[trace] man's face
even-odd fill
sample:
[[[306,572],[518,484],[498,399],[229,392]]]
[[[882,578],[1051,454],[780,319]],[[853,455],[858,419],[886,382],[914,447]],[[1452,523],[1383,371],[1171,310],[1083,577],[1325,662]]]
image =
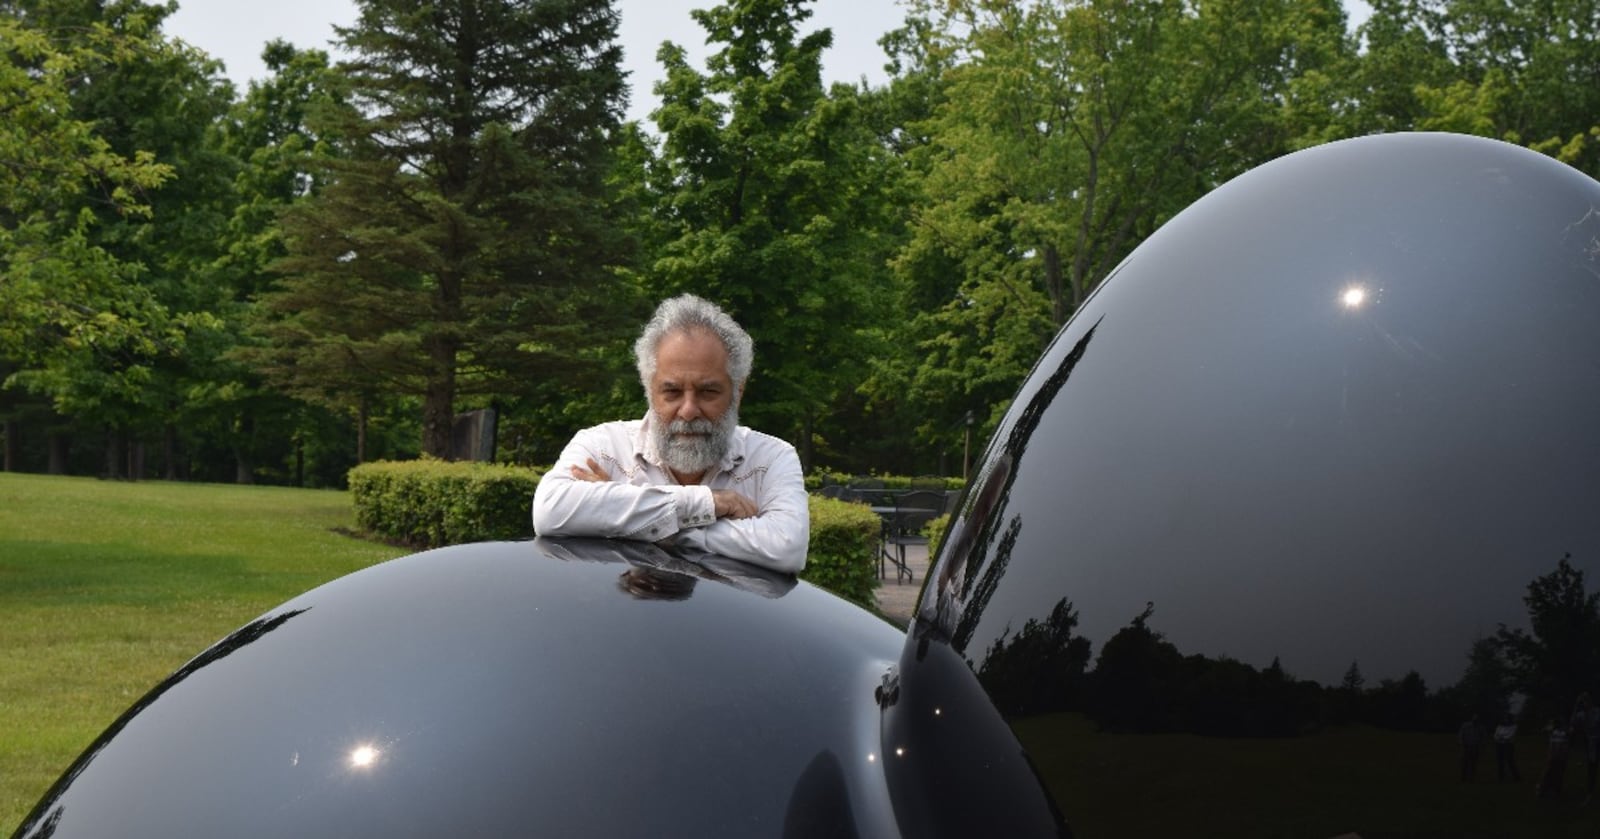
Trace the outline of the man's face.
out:
[[[674,332],[663,338],[657,348],[656,369],[650,384],[650,406],[654,417],[657,449],[668,466],[681,473],[698,474],[714,466],[726,452],[737,420],[737,390],[727,371],[728,354],[720,340],[707,331]]]

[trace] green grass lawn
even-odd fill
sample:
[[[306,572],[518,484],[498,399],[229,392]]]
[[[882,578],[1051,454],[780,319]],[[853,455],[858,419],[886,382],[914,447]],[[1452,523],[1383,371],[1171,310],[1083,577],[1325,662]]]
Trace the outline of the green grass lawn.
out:
[[[334,532],[354,525],[350,497],[344,492],[201,484],[104,482],[91,479],[0,473],[0,836],[10,836],[30,808],[77,754],[126,708],[177,667],[226,634],[283,601],[334,578],[407,552]]]

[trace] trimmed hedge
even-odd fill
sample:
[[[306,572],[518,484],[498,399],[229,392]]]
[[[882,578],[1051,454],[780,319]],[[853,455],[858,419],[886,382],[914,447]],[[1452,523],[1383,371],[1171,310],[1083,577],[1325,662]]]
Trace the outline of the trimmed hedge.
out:
[[[531,503],[542,469],[426,459],[416,461],[367,463],[353,468],[348,476],[358,524],[364,531],[420,549],[470,542],[532,537]],[[880,527],[880,518],[865,506],[814,496],[809,498],[811,522],[808,560],[799,577],[862,605],[872,607],[877,580],[874,559]]]
[[[531,468],[482,463],[450,462],[426,459],[414,461],[365,463],[354,468],[348,474],[358,525],[364,530],[413,547],[430,548],[469,542],[522,538],[532,536],[530,508],[532,496],[542,472]]]
[[[924,528],[923,532],[929,540],[930,561],[937,556],[938,551],[942,546],[942,542],[951,520],[951,515],[945,514],[932,519]]]
[[[846,473],[826,471],[815,471],[804,478],[808,492],[815,492],[828,485],[850,486],[852,481],[860,477]],[[909,490],[914,479],[910,476],[884,475],[872,475],[871,478],[882,482],[884,490]],[[941,477],[945,490],[961,490],[965,484],[964,478],[956,477]]]
[[[809,500],[811,520],[807,565],[800,577],[861,605],[875,607],[874,589],[877,584],[875,557],[881,528],[881,519],[866,506],[812,495]]]

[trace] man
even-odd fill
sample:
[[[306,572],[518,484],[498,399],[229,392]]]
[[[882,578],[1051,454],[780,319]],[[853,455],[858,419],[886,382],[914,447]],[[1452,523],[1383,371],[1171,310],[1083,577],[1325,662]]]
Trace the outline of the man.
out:
[[[737,411],[754,358],[751,337],[719,307],[691,294],[663,301],[635,344],[636,361],[649,408],[643,420],[610,422],[578,432],[536,489],[532,512],[535,531],[542,536],[604,536],[684,545],[793,574],[803,569],[808,546],[809,509],[798,457],[789,443],[738,425]]]

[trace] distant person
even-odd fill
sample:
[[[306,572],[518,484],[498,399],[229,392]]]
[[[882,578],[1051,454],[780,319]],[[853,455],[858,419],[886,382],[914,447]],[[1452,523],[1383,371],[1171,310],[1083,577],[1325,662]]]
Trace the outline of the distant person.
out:
[[[1496,759],[1497,780],[1503,782],[1509,777],[1514,782],[1520,781],[1520,773],[1516,763],[1515,752],[1515,742],[1517,727],[1513,715],[1506,712],[1494,730],[1493,737]]]
[[[1583,693],[1578,698],[1570,726],[1571,747],[1579,750],[1583,757],[1586,769],[1586,794],[1592,798],[1595,790],[1597,775],[1600,771],[1600,707],[1596,707],[1588,693]]]
[[[1546,764],[1538,785],[1537,794],[1539,798],[1557,798],[1561,796],[1569,749],[1569,733],[1567,720],[1557,719],[1551,722],[1549,730],[1549,747]]]
[[[1475,713],[1459,727],[1458,739],[1461,750],[1460,759],[1460,773],[1462,782],[1474,781],[1481,750],[1482,732]]]
[[[598,536],[668,543],[742,560],[781,572],[796,573],[805,566],[809,534],[809,506],[797,453],[788,442],[738,425],[738,410],[754,360],[751,336],[717,306],[691,294],[663,301],[633,347],[648,406],[644,419],[606,423],[577,432],[536,488],[532,511],[534,530],[542,536]]]

